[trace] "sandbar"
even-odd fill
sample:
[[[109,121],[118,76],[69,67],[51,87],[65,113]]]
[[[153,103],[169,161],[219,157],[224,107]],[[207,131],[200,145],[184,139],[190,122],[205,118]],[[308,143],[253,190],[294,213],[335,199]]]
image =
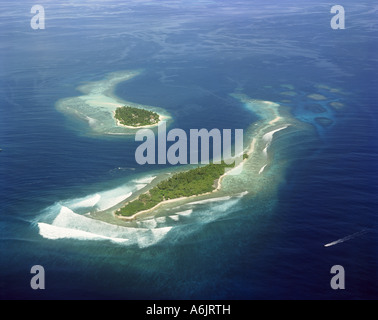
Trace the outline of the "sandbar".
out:
[[[110,73],[104,79],[87,83],[78,87],[77,90],[84,94],[79,96],[61,99],[56,104],[57,110],[68,116],[84,120],[88,125],[89,132],[98,135],[133,135],[139,129],[158,127],[163,121],[167,122],[171,117],[167,111],[159,107],[142,105],[134,102],[126,101],[114,94],[117,85],[123,82],[128,81],[140,75],[142,71],[135,71],[125,71]],[[135,127],[122,125],[115,119],[114,114],[116,109],[126,105],[136,108],[143,109],[157,113],[159,116],[159,122],[150,126]]]

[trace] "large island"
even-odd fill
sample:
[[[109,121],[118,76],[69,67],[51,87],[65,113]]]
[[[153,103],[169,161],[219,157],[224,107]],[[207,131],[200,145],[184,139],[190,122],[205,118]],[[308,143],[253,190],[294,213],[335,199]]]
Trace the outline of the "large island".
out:
[[[205,195],[217,190],[219,186],[219,180],[225,173],[227,168],[233,168],[236,164],[228,165],[224,161],[220,164],[210,164],[203,167],[199,167],[185,172],[177,173],[167,180],[162,181],[158,185],[147,192],[141,195],[136,199],[117,211],[116,214],[122,217],[127,217],[132,218],[145,211],[154,209],[155,207],[164,202],[184,198],[188,198],[194,196]],[[248,156],[244,154],[244,159],[248,158]]]

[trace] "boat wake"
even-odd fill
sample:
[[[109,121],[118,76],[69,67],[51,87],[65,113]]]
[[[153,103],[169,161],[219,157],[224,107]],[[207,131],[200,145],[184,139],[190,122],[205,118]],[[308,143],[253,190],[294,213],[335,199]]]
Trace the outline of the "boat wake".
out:
[[[327,244],[323,246],[327,248],[330,247],[340,244],[358,237],[363,235],[369,232],[369,231],[365,229],[361,231],[345,237],[341,239],[335,241]]]

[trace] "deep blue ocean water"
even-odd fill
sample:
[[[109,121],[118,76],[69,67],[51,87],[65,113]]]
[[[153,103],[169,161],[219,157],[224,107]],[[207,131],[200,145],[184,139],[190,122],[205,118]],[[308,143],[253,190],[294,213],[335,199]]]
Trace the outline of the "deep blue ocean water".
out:
[[[145,1],[102,1],[60,2],[40,0],[46,11],[46,30],[31,30],[30,25],[32,1],[1,1],[0,7],[0,161],[0,299],[74,298],[144,299],[378,299],[377,168],[378,147],[377,116],[377,5],[372,1],[342,1],[347,13],[346,30],[331,30],[330,3],[321,1]],[[304,134],[294,133],[274,142],[275,161],[287,165],[278,193],[248,201],[247,197],[231,207],[208,204],[202,209],[220,217],[173,229],[163,240],[149,247],[125,246],[108,241],[85,241],[72,239],[50,240],[40,236],[36,222],[55,205],[66,200],[80,198],[117,187],[126,182],[157,171],[160,167],[142,167],[135,164],[134,154],[137,144],[130,138],[105,138],[91,135],[85,123],[70,119],[57,111],[54,106],[59,99],[80,95],[76,88],[85,82],[101,80],[111,71],[144,69],[140,76],[119,85],[116,92],[122,99],[164,108],[171,113],[176,128],[245,128],[258,119],[228,95],[238,90],[253,98],[280,102],[288,112],[311,128]],[[46,291],[33,291],[30,287],[30,267],[41,264],[46,269]],[[335,291],[330,288],[331,267],[342,264],[346,272],[346,291]],[[329,100],[310,105],[307,94],[325,94]],[[340,101],[346,106],[338,111],[330,107],[329,101]],[[352,235],[348,240],[329,248],[323,245]],[[316,117],[328,117],[327,125],[320,124]],[[339,89],[343,93],[329,91],[322,86]],[[295,96],[281,95],[286,91],[295,92]]]

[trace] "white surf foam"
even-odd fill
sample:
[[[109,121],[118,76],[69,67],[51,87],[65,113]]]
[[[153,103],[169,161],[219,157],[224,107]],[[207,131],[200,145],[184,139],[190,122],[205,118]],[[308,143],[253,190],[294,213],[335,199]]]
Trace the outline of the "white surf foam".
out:
[[[156,228],[157,226],[157,221],[154,219],[149,219],[151,220],[146,220],[137,222],[137,225],[143,228],[150,229]]]
[[[263,150],[263,153],[265,157],[267,157],[267,153],[269,146],[270,148],[270,144],[269,142]]]
[[[149,230],[147,231],[149,232],[145,233],[143,237],[139,237],[137,241],[139,247],[141,248],[145,248],[155,244],[163,240],[170,231],[171,231],[172,227],[164,227],[166,228],[161,228]]]
[[[227,197],[221,197],[212,199],[208,199],[194,202],[187,203],[190,205],[204,204],[208,203],[224,201],[230,200],[232,198],[229,196],[225,196]]]
[[[73,210],[80,208],[91,208],[95,206],[100,201],[101,197],[100,193],[95,195],[93,195],[80,199],[74,200],[66,204],[67,206]]]
[[[145,247],[153,245],[162,240],[164,237],[170,230],[169,228],[159,228],[151,230],[147,228],[133,228],[114,225],[92,219],[86,216],[79,215],[68,208],[63,206],[51,225],[41,221],[38,224],[40,235],[48,239],[54,240],[68,238],[66,239],[87,240],[109,240],[116,243],[131,245],[136,244],[142,247]],[[156,223],[153,219],[154,223],[156,226]]]
[[[92,208],[101,211],[107,210],[126,200],[128,198],[133,194],[132,190],[136,190],[135,186],[127,184],[117,188],[105,191],[99,192],[93,195],[90,195],[86,197],[73,199],[65,201],[62,201],[63,206],[65,206],[73,210],[76,210],[82,208]]]
[[[179,215],[172,215],[168,217],[174,221],[179,221],[179,217],[180,219]]]
[[[260,169],[259,174],[260,175],[264,172],[266,167],[267,167],[267,164],[265,165]]]
[[[111,197],[107,198],[105,194],[102,196],[102,200],[97,204],[97,206],[100,211],[104,211],[109,209],[124,201],[130,197],[131,197],[133,193],[131,192],[129,192],[129,193],[121,195]]]
[[[97,123],[99,121],[91,117],[87,116],[86,115],[86,119],[91,127],[95,126]]]
[[[289,127],[289,125],[287,125],[283,127],[272,131],[267,133],[263,136],[263,140],[267,142],[266,146],[263,151],[263,153],[266,157],[267,155],[268,149],[270,146],[272,142],[274,135],[275,134]]]
[[[141,178],[143,179],[134,180],[133,182],[137,184],[148,184],[152,182],[156,177],[157,176],[150,176],[152,177]]]
[[[245,191],[241,193],[236,196],[240,198],[245,196],[249,194],[249,192],[247,191]]]
[[[102,236],[111,237],[116,237],[123,238],[122,235],[125,231],[130,231],[131,228],[127,228],[115,225],[110,224],[97,220],[91,218],[87,216],[80,215],[68,208],[63,206],[51,225],[65,228],[69,228],[97,234]]]
[[[269,132],[263,136],[263,140],[267,142],[271,142],[273,139],[274,134],[285,129],[289,127],[289,125],[287,125],[283,127],[272,131],[270,132]]]
[[[210,206],[204,207],[201,209],[196,210],[193,214],[193,219],[195,219],[196,223],[190,223],[190,227],[188,227],[188,232],[192,232],[199,229],[202,226],[206,224],[211,223],[217,220],[222,219],[226,216],[231,215],[235,210],[239,210],[237,205],[239,201],[240,203],[241,198],[234,198],[227,201],[222,202],[214,203]],[[184,233],[187,230],[183,230]]]
[[[156,222],[160,224],[162,224],[166,223],[166,217],[158,217],[157,219],[156,217]]]
[[[178,212],[177,215],[182,216],[190,216],[193,212],[193,211],[191,208],[190,210],[182,211],[183,212]]]
[[[128,239],[116,238],[109,237],[91,233],[80,230],[59,227],[43,223],[37,223],[40,231],[40,235],[46,238],[51,240],[66,239],[89,240],[109,240],[116,243],[126,243],[130,241]]]

